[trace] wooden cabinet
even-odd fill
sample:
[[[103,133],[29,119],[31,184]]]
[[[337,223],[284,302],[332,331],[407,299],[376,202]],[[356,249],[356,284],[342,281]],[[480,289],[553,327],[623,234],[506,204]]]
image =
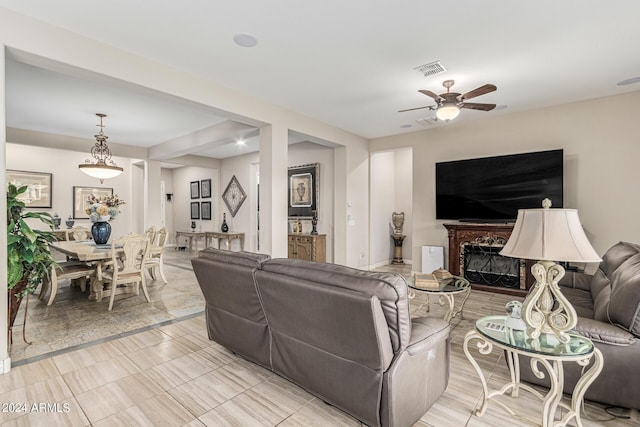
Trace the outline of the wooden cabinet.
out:
[[[288,258],[293,259],[300,259],[309,261],[326,262],[326,235],[322,234],[315,235],[307,234],[301,234],[297,233],[288,235]]]

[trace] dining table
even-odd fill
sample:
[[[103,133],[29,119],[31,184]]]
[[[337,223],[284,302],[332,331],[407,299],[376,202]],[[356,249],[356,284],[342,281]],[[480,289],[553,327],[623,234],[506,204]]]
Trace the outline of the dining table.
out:
[[[89,299],[99,302],[103,299],[103,283],[102,272],[105,265],[111,262],[112,257],[111,252],[112,244],[97,244],[92,240],[84,241],[56,241],[49,244],[51,248],[56,250],[66,255],[69,259],[91,264],[95,266],[95,273],[91,276],[90,285],[90,292]]]

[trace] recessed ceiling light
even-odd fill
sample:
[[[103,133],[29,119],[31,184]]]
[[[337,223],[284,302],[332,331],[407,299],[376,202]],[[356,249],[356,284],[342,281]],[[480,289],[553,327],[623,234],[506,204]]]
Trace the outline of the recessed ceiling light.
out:
[[[622,86],[634,84],[640,82],[640,77],[635,77],[624,80],[623,80],[617,83],[618,86]]]
[[[411,128],[412,126],[412,124],[404,124],[399,127],[401,128]]]
[[[239,145],[245,145],[245,141],[241,139],[240,139],[235,142]]]
[[[249,34],[243,33],[239,33],[234,36],[233,39],[236,44],[243,47],[253,47],[257,45],[258,44],[258,40],[253,36]]]

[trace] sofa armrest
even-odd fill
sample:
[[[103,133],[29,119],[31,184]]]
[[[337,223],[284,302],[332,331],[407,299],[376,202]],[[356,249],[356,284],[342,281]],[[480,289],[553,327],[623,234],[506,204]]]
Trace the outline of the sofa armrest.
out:
[[[407,426],[414,425],[443,393],[448,384],[450,363],[450,355],[449,324],[442,319],[425,317],[412,319],[412,330],[408,347],[395,358],[393,363],[384,375],[382,391],[380,427]]]
[[[444,339],[449,336],[450,330],[450,324],[442,319],[431,317],[420,317],[412,319],[412,327],[410,341],[407,350],[410,355],[416,355],[429,350]]]
[[[590,291],[591,287],[591,281],[593,277],[592,275],[588,275],[584,273],[578,272],[574,272],[568,271],[565,275],[559,282],[560,285],[565,287],[574,288],[587,291]]]
[[[611,345],[626,346],[634,344],[637,340],[635,336],[627,331],[617,326],[596,320],[580,317],[576,326],[574,329],[577,332],[593,341]]]

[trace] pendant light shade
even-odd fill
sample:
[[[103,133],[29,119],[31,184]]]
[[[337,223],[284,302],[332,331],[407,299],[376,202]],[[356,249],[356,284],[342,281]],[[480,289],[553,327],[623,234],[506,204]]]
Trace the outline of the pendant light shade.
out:
[[[77,167],[82,171],[92,177],[99,179],[102,184],[105,178],[106,179],[114,178],[123,172],[123,168],[116,165],[111,159],[112,155],[110,150],[106,143],[108,136],[104,135],[103,130],[103,119],[107,115],[100,113],[95,113],[99,118],[100,124],[96,126],[100,128],[99,134],[95,135],[96,142],[91,149],[91,154],[95,161],[95,163],[88,159]]]

